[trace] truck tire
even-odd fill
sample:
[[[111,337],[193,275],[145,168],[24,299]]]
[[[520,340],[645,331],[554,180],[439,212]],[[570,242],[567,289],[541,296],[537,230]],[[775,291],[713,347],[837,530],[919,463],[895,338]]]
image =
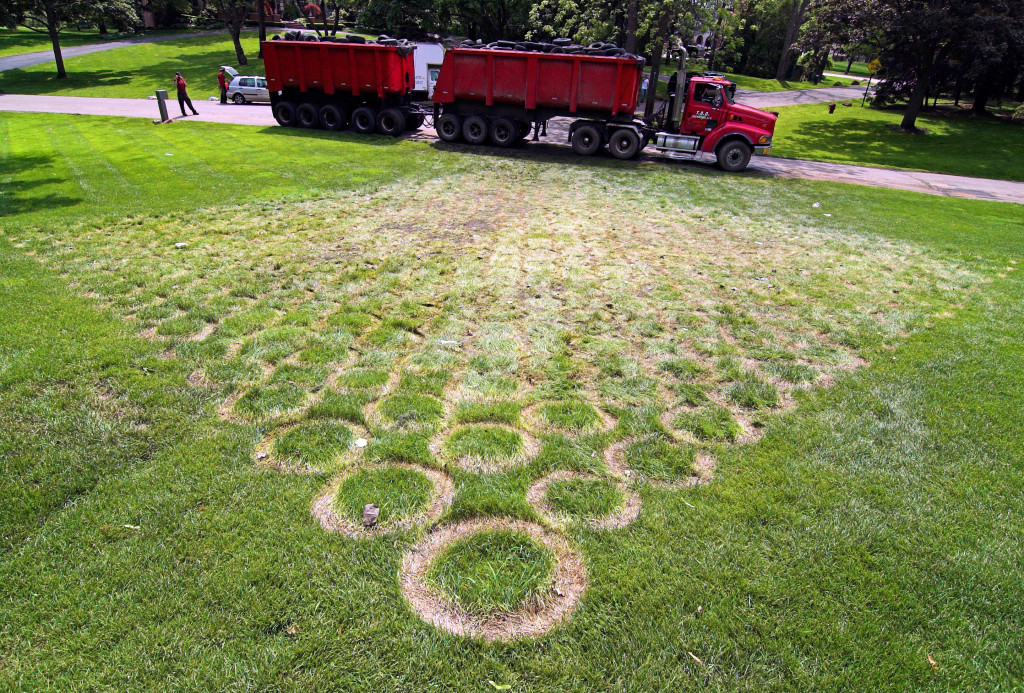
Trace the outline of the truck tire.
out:
[[[624,160],[634,158],[639,153],[641,143],[639,135],[633,130],[628,128],[621,128],[614,131],[609,138],[608,146],[610,154],[615,158]]]
[[[746,168],[751,157],[751,147],[741,140],[731,140],[724,143],[717,148],[716,153],[718,166],[723,170],[730,172],[739,172]]]
[[[282,101],[275,106],[273,110],[273,114],[278,123],[282,126],[287,127],[294,127],[296,124],[296,108],[294,103],[289,101]]]
[[[377,117],[376,125],[378,134],[393,137],[398,137],[406,130],[406,120],[405,116],[399,109],[392,108],[382,110]]]
[[[345,114],[340,108],[332,104],[328,104],[321,107],[319,111],[319,119],[321,127],[326,130],[333,131],[341,130],[345,125]]]
[[[311,129],[319,127],[319,111],[315,105],[307,102],[303,102],[298,106],[295,117],[298,125],[303,128]]]
[[[406,128],[411,131],[415,131],[422,127],[425,120],[424,114],[420,113],[412,113],[407,116]]]
[[[602,145],[602,137],[598,128],[591,124],[585,124],[576,128],[573,132],[571,140],[571,145],[573,150],[577,155],[584,156],[591,156],[597,153],[600,149]]]
[[[357,133],[366,135],[374,133],[376,125],[376,112],[371,108],[364,106],[354,110],[352,114],[352,127]]]
[[[436,133],[441,140],[451,143],[457,142],[461,138],[462,130],[462,123],[461,118],[457,115],[449,113],[445,113],[438,117],[435,126]]]
[[[501,116],[490,123],[490,139],[497,147],[509,147],[516,143],[519,133],[519,128],[514,122]]]
[[[463,124],[462,131],[464,139],[471,144],[477,145],[482,144],[487,140],[488,132],[488,126],[486,121],[480,116],[471,116],[466,118]]]

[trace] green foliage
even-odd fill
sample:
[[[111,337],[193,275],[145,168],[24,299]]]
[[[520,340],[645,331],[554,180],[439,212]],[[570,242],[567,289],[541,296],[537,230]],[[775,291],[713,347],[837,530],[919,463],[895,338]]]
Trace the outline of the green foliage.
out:
[[[444,442],[444,446],[447,452],[458,459],[478,459],[487,461],[502,460],[513,457],[522,450],[522,440],[520,435],[514,431],[492,426],[475,425],[462,427],[453,432]]]
[[[587,403],[574,400],[547,403],[540,406],[538,413],[541,419],[549,426],[557,430],[575,432],[593,429],[600,426],[602,421],[596,410]]]
[[[286,462],[313,467],[317,467],[330,462],[347,448],[353,438],[351,431],[343,424],[330,421],[313,421],[297,425],[274,441],[274,453]]]
[[[432,396],[408,393],[402,393],[388,397],[381,402],[379,410],[382,416],[387,420],[397,425],[422,424],[438,422],[444,414],[444,405]]]
[[[712,403],[696,411],[686,411],[678,413],[672,423],[673,428],[690,432],[700,440],[733,442],[742,432],[742,428],[728,410]]]
[[[363,392],[337,392],[329,390],[324,392],[322,397],[309,411],[309,417],[314,418],[336,419],[362,425],[366,424],[363,412],[363,407],[370,402],[370,394]]]
[[[516,427],[519,423],[522,405],[515,402],[499,401],[487,403],[460,402],[455,413],[455,421],[460,424],[483,423],[498,423]]]
[[[765,381],[753,373],[747,373],[726,389],[726,396],[729,400],[742,407],[750,409],[766,409],[778,405],[778,392],[774,385]]]
[[[427,580],[454,602],[471,611],[485,613],[492,613],[519,609],[534,599],[542,598],[547,591],[554,566],[554,557],[549,550],[522,532],[498,529],[481,532],[455,542],[445,549],[431,564],[426,575]]]
[[[546,491],[545,500],[556,512],[567,515],[578,520],[605,516],[613,512],[623,504],[624,496],[615,484],[606,479],[585,479],[574,478],[553,481]]]
[[[624,459],[629,468],[647,477],[658,480],[674,481],[687,478],[692,474],[695,455],[693,447],[683,444],[673,444],[660,435],[652,435],[629,445],[624,452]]]

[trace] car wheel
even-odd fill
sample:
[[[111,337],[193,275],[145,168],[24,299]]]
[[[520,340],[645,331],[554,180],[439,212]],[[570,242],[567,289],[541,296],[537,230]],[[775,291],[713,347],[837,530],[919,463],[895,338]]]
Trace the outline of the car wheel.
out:
[[[482,144],[486,141],[488,134],[488,126],[486,121],[480,116],[471,116],[465,119],[462,129],[463,136],[467,142],[477,145]]]
[[[309,129],[318,127],[319,123],[319,112],[316,106],[310,103],[301,103],[296,110],[296,119],[297,123],[300,127]]]
[[[371,108],[365,106],[357,108],[353,111],[352,118],[352,126],[355,131],[360,134],[372,134],[376,126],[376,112]]]
[[[400,136],[406,127],[406,120],[405,116],[400,110],[393,108],[389,108],[381,111],[377,118],[377,132],[385,136],[396,137]]]
[[[491,140],[496,146],[503,147],[508,147],[515,143],[518,137],[519,130],[516,124],[512,121],[506,118],[497,118],[490,124],[490,136]]]
[[[732,140],[719,146],[716,152],[718,166],[722,169],[728,172],[735,172],[742,171],[748,164],[751,157],[751,148],[745,142],[738,140]]]
[[[242,105],[246,103],[244,96],[240,93],[235,93],[232,98],[233,103],[240,105]]]
[[[289,101],[282,101],[275,106],[273,110],[273,114],[278,123],[282,126],[289,127],[294,127],[296,124],[296,108],[294,103]]]
[[[319,111],[319,121],[322,128],[326,130],[335,131],[341,130],[345,124],[345,116],[343,111],[336,106],[329,104],[321,107]]]
[[[639,153],[641,141],[639,136],[634,130],[626,128],[622,128],[617,130],[610,136],[608,144],[609,151],[614,158],[621,159],[632,159]]]
[[[602,137],[597,127],[590,124],[585,124],[576,128],[573,132],[571,140],[571,145],[573,150],[577,155],[584,156],[591,156],[597,153],[602,145]]]
[[[438,117],[435,126],[436,133],[440,139],[446,142],[453,143],[459,141],[462,131],[462,122],[460,116],[450,113],[446,113]]]

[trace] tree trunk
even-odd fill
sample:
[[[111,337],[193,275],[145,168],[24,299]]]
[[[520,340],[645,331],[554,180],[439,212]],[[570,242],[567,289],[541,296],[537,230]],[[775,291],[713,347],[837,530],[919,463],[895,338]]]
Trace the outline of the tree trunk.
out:
[[[901,124],[901,128],[908,131],[916,130],[916,119],[921,109],[924,100],[929,88],[930,78],[930,73],[925,73],[924,76],[920,75],[917,83],[909,99]]]
[[[102,36],[109,34],[105,23],[101,18],[98,22],[98,34]]]
[[[59,27],[55,15],[55,9],[48,6],[46,8],[46,19],[48,35],[51,41],[53,51],[57,70],[57,79],[65,79],[67,76],[63,60],[59,38]]]
[[[849,75],[852,68],[852,63],[854,62],[854,58],[852,52],[851,53],[848,57],[848,62],[847,67],[844,73],[844,74]]]
[[[991,84],[989,79],[982,78],[976,85],[971,112],[975,116],[983,116],[987,115],[986,107],[990,97],[991,91]]]
[[[262,43],[266,41],[266,18],[265,14],[266,4],[265,0],[257,0],[258,8],[258,28],[260,47],[257,58],[262,59]]]
[[[794,4],[792,10],[787,26],[783,51],[778,64],[776,74],[776,80],[781,81],[785,80],[791,59],[792,53],[792,47],[796,40],[799,29],[803,22],[807,0],[793,0]]]
[[[242,25],[242,21],[230,21],[228,26],[236,52],[238,65],[247,65],[247,60],[244,51],[240,42],[240,33]]]
[[[639,0],[628,0],[626,16],[626,27],[624,47],[627,53],[635,54],[637,49],[638,10],[638,6]]]

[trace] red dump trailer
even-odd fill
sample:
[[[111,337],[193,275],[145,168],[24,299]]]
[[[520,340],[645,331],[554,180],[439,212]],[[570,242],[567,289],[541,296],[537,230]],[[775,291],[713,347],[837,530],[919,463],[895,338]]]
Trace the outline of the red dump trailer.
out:
[[[282,125],[339,130],[351,123],[353,129],[365,135],[374,132],[394,136],[421,126],[427,113],[410,98],[414,83],[414,45],[393,40],[377,43],[364,42],[356,37],[349,41],[272,40],[261,43],[274,117]]]

